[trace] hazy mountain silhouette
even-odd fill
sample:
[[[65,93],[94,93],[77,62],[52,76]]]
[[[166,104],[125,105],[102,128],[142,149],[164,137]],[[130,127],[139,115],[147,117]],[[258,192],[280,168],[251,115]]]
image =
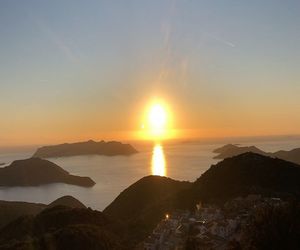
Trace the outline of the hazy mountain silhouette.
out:
[[[257,153],[262,155],[269,156],[275,158],[279,158],[284,160],[293,162],[299,164],[300,164],[300,148],[298,148],[288,151],[281,150],[273,153],[269,152],[265,152],[254,146],[242,146],[230,144],[228,144],[224,146],[216,149],[212,152],[219,154],[213,158],[218,159],[223,159],[234,156],[244,153],[249,152]]]
[[[35,215],[47,208],[51,208],[51,207],[60,205],[61,206],[65,206],[73,208],[86,208],[84,204],[83,204],[78,200],[71,196],[63,196],[50,203],[49,205],[38,203],[23,202],[15,201],[0,201],[0,228],[1,228],[16,219],[21,216],[28,215]]]
[[[57,165],[49,161],[38,158],[30,158],[28,159],[15,161],[10,165],[6,167],[0,168],[0,186],[34,186],[53,183],[65,183],[75,185],[90,187],[94,185],[95,183],[91,178],[87,177],[83,177],[71,175],[66,171]]]
[[[278,157],[278,158],[293,162],[300,164],[300,148],[298,148],[288,151],[281,150],[274,153],[273,154],[274,157]]]
[[[34,216],[23,216],[12,222],[0,230],[0,249],[6,250],[11,249],[33,250],[40,249],[50,250],[53,249],[67,249],[78,250],[87,249],[91,250],[114,249],[123,249],[120,243],[120,235],[122,235],[122,227],[118,225],[108,218],[103,213],[89,209],[83,208],[73,208],[62,206],[57,206],[46,209]]]
[[[269,154],[265,152],[254,146],[241,146],[232,144],[228,144],[226,145],[221,147],[214,150],[213,152],[219,154],[213,158],[216,159],[223,159],[235,156],[241,154],[249,152],[255,153],[263,155],[267,155]]]
[[[138,152],[134,147],[129,144],[124,144],[120,142],[114,141],[105,142],[105,141],[96,142],[91,140],[85,142],[71,143],[59,144],[61,145],[45,146],[40,148],[34,153],[33,157],[47,158],[56,157],[72,156],[81,155],[104,155],[108,156],[123,155],[129,155],[134,154]]]

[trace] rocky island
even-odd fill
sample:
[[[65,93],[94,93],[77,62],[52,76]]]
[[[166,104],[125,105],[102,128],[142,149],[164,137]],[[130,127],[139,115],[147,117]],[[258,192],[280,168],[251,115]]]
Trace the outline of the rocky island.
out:
[[[109,142],[102,141],[98,142],[91,140],[84,142],[72,143],[58,144],[60,145],[45,146],[37,149],[33,156],[34,157],[46,158],[59,157],[71,156],[84,155],[103,155],[107,156],[126,155],[130,155],[134,154],[138,152],[134,147],[129,144],[124,144],[120,142],[114,141],[107,141]]]
[[[30,158],[23,160],[17,160],[13,162],[7,167],[0,168],[0,186],[36,186],[45,184],[56,183],[63,183],[81,186],[90,187],[94,185],[95,183],[91,178],[87,177],[83,177],[72,175],[57,165],[49,161],[38,158]]]
[[[216,159],[224,159],[226,158],[235,156],[248,152],[256,153],[262,155],[281,159],[299,164],[300,164],[300,148],[293,149],[288,151],[281,150],[276,152],[266,152],[254,146],[242,146],[235,144],[228,144],[226,145],[221,147],[214,150],[213,152],[219,154],[213,158]]]

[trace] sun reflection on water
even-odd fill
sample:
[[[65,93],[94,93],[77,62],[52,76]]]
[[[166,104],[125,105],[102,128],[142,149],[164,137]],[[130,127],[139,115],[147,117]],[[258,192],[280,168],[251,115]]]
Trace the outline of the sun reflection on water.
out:
[[[166,176],[166,162],[164,154],[163,148],[160,144],[156,144],[153,149],[152,158],[152,175]]]

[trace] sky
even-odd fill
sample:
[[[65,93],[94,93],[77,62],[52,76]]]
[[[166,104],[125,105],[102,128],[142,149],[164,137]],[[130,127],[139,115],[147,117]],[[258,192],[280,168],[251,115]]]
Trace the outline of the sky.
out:
[[[114,139],[129,140],[135,138],[135,131],[139,131],[144,110],[153,98],[159,98],[166,102],[172,113],[174,130],[179,131],[178,136],[188,138],[300,134],[300,68],[300,1],[254,0],[250,1],[236,0],[141,0],[115,1],[39,0],[33,1],[1,0],[0,5],[0,145],[44,144],[91,139]]]

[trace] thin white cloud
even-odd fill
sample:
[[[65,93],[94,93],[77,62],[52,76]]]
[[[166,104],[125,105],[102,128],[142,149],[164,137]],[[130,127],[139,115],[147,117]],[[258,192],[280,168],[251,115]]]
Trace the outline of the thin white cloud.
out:
[[[211,38],[218,42],[219,42],[232,48],[235,48],[236,46],[236,44],[228,40],[222,38],[218,36],[210,34],[206,34],[206,36]]]

